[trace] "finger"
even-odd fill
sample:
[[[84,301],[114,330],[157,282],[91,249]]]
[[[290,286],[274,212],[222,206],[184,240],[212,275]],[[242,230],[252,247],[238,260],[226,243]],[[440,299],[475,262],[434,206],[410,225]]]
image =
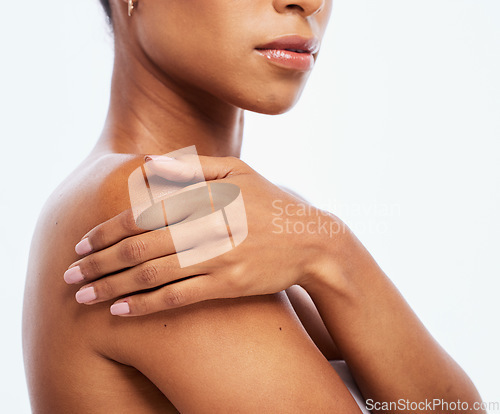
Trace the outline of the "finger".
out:
[[[195,303],[207,300],[225,297],[224,292],[220,287],[216,279],[209,275],[200,275],[178,282],[171,284],[151,292],[134,295],[120,300],[116,302],[110,307],[110,311],[113,315],[128,316],[140,316],[155,313],[160,311],[169,310],[189,305]]]
[[[175,159],[149,155],[145,157],[146,163],[145,169],[153,174],[160,176],[170,181],[187,182],[195,182],[216,180],[225,178],[231,175],[247,173],[252,170],[249,166],[238,158],[229,156],[225,157],[198,156],[193,154],[186,154]]]
[[[189,155],[184,155],[176,159],[170,159],[170,161],[159,161],[159,159],[165,160],[165,156],[146,156],[146,159],[152,159],[145,164],[151,173],[172,181],[189,182],[197,182],[205,180],[217,180],[236,174],[242,174],[251,171],[250,167],[236,157],[216,157]],[[81,241],[75,246],[76,254],[83,255],[97,251],[110,246],[127,237],[147,231],[137,226],[132,209],[128,209],[95,227],[82,237]]]
[[[156,288],[159,286],[197,274],[194,268],[187,269],[179,267],[179,263],[176,255],[171,255],[152,260],[121,272],[95,281],[82,287],[75,296],[78,303],[93,304],[117,298],[125,295],[129,295],[142,290]]]
[[[170,181],[183,183],[190,182],[199,182],[205,180],[197,156],[193,154],[194,155],[184,155],[174,159],[169,157],[149,155],[145,157],[145,165],[144,167],[148,178],[152,175],[157,175]]]
[[[165,227],[161,229],[153,231],[140,235],[129,237],[103,250],[98,251],[87,256],[71,264],[68,269],[64,274],[64,280],[68,283],[79,283],[94,280],[102,276],[163,256],[171,255],[175,253],[175,247],[169,229]]]
[[[146,230],[137,227],[133,214],[132,209],[127,209],[114,217],[96,226],[83,236],[80,242],[75,247],[76,254],[83,255],[91,252],[95,252],[110,246],[125,238],[145,232]]]

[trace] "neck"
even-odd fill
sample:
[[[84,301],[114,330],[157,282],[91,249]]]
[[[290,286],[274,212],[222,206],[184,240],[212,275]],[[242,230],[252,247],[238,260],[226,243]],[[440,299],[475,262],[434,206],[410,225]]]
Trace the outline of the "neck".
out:
[[[110,103],[103,131],[94,152],[133,153],[158,155],[195,144],[199,155],[224,156],[240,156],[244,121],[243,110],[222,101],[207,93],[173,80],[156,68],[148,58],[136,58],[133,53],[120,52],[123,48],[115,47],[116,52],[112,80]]]

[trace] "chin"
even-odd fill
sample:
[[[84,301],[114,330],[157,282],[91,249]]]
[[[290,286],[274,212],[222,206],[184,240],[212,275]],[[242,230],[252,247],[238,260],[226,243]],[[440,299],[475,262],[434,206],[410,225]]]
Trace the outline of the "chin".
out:
[[[285,113],[292,109],[295,104],[295,102],[291,104],[287,104],[277,105],[274,103],[270,103],[266,105],[259,105],[257,106],[253,109],[247,109],[254,112],[269,115],[277,115]]]
[[[300,92],[296,93],[281,94],[277,93],[268,92],[257,96],[250,97],[235,104],[237,106],[245,110],[268,115],[277,115],[285,113],[292,109],[298,101],[300,97]]]

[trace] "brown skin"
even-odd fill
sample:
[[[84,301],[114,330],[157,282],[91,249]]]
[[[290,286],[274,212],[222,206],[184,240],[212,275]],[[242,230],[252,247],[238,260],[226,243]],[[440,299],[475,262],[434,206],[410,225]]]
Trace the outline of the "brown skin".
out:
[[[128,18],[124,2],[116,0],[112,2],[115,29],[115,60],[110,107],[103,134],[93,153],[105,152],[158,154],[195,144],[199,154],[221,156],[226,155],[239,156],[243,129],[243,109],[269,114],[283,113],[296,103],[310,73],[287,70],[271,64],[255,51],[256,47],[284,35],[294,34],[308,38],[315,37],[321,40],[331,12],[331,0],[303,0],[297,3],[280,0],[211,1],[201,0],[171,0],[159,2],[140,1],[132,17]]]
[[[96,251],[70,265],[80,267],[85,277],[83,289],[93,286],[98,298],[87,304],[103,303],[119,296],[126,296],[117,302],[127,301],[131,313],[122,316],[127,319],[167,309],[175,309],[204,300],[276,293],[299,284],[310,294],[342,356],[349,364],[365,398],[377,401],[397,401],[401,399],[417,402],[444,400],[449,402],[466,401],[470,407],[481,400],[473,384],[462,370],[431,336],[373,258],[347,226],[337,217],[312,208],[309,215],[298,214],[303,201],[271,184],[240,160],[229,158],[199,157],[206,179],[236,184],[240,187],[244,200],[249,229],[247,239],[233,250],[215,258],[183,268],[179,267],[169,227],[148,232],[136,227],[131,211],[127,210],[93,229],[86,236]],[[325,233],[284,233],[273,231],[274,200],[280,200],[284,215],[291,223],[291,228],[298,228],[319,217],[336,231],[333,237]],[[178,169],[186,178],[191,178],[189,161],[181,161]],[[160,170],[156,170],[169,180],[178,174],[176,169]],[[190,214],[191,205],[183,205],[183,212]],[[158,288],[151,292],[136,293],[153,287]],[[199,229],[204,241],[208,237]]]
[[[254,53],[254,47],[283,34],[322,37],[332,4],[317,0],[283,1],[261,0],[170,0],[159,2],[141,0],[131,19],[126,14],[126,2],[112,1],[115,22],[116,50],[110,107],[103,133],[91,154],[52,194],[40,216],[30,252],[23,320],[23,341],[28,382],[33,410],[38,413],[121,412],[147,413],[180,412],[298,412],[353,413],[359,411],[344,385],[325,358],[338,357],[332,338],[351,367],[366,397],[389,400],[396,396],[417,399],[429,396],[472,401],[480,398],[465,374],[433,340],[367,252],[350,232],[335,243],[310,238],[311,263],[302,262],[305,276],[296,271],[270,290],[278,293],[232,299],[219,299],[137,317],[113,317],[109,312],[109,300],[84,307],[73,299],[79,286],[68,287],[61,277],[67,266],[78,259],[73,247],[85,232],[129,208],[127,176],[143,162],[143,154],[160,154],[195,144],[199,154],[215,156],[240,155],[244,109],[271,114],[283,113],[296,102],[309,74],[278,68]],[[235,176],[245,195],[249,188],[260,188],[260,198],[289,197],[254,173]],[[296,286],[289,290],[296,313],[282,289],[299,282],[309,291],[327,325],[330,337],[307,295]],[[261,201],[244,196],[255,214],[266,208]],[[242,285],[233,283],[224,296],[241,296]],[[297,313],[323,353],[318,350],[297,317]],[[297,237],[287,241],[299,249]],[[267,269],[255,273],[265,278]],[[254,237],[264,238],[262,231]]]
[[[41,212],[31,247],[27,276],[23,317],[23,344],[26,370],[33,413],[154,413],[177,412],[172,403],[183,413],[244,412],[357,412],[357,407],[343,383],[307,334],[284,292],[264,296],[202,303],[177,311],[161,312],[132,320],[111,316],[106,303],[87,307],[73,301],[77,287],[69,288],[61,277],[68,265],[78,259],[73,247],[84,233],[128,207],[127,176],[141,164],[145,153],[160,153],[195,144],[200,154],[238,156],[241,144],[244,108],[269,113],[280,113],[293,106],[309,75],[278,68],[255,54],[254,47],[281,35],[321,36],[326,26],[331,4],[315,0],[304,0],[291,4],[279,1],[173,0],[158,2],[142,0],[131,18],[127,17],[127,3],[115,0],[112,4],[115,27],[115,62],[109,111],[102,134],[93,151],[53,193]],[[314,326],[312,336],[324,338],[318,344],[328,358],[339,357],[309,298],[296,289],[290,293],[300,313],[307,313],[306,327]]]

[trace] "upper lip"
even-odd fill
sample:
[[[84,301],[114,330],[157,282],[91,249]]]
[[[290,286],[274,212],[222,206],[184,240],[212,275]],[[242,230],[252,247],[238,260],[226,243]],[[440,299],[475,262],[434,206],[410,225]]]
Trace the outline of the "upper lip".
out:
[[[318,39],[314,37],[308,38],[296,35],[288,35],[279,37],[268,43],[261,45],[257,46],[256,49],[270,49],[285,50],[298,51],[304,53],[308,53],[315,54],[319,49],[320,43]]]

